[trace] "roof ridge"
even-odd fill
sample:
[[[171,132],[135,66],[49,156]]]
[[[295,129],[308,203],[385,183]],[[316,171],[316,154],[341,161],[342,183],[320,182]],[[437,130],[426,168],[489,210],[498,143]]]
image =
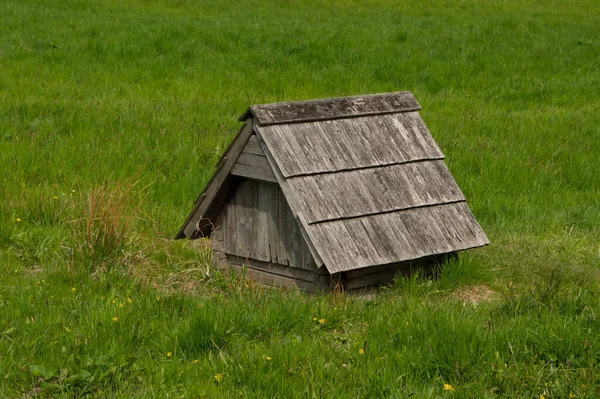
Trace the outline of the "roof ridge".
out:
[[[300,123],[324,120],[338,119],[394,113],[418,111],[421,107],[411,92],[406,91],[395,92],[367,95],[327,98],[311,100],[252,105],[240,116],[239,121],[244,121],[253,115],[259,126],[265,126],[279,124]]]

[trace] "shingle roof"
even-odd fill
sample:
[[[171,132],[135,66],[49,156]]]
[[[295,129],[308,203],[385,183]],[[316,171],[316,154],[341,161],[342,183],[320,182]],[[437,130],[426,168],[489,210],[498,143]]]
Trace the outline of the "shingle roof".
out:
[[[486,245],[488,240],[466,204],[464,197],[443,161],[443,155],[417,112],[420,107],[410,92],[399,92],[379,95],[253,106],[240,119],[254,115],[254,131],[264,145],[266,154],[292,211],[298,218],[316,254],[331,273],[371,266],[399,262]]]

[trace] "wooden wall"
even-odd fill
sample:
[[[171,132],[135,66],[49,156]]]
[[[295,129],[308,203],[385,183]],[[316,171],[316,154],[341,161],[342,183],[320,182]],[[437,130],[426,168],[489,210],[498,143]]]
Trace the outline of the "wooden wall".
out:
[[[317,268],[309,249],[302,236],[298,223],[294,218],[279,186],[275,184],[244,179],[239,185],[236,191],[223,208],[215,224],[215,229],[212,234],[213,261],[219,268],[245,274],[248,278],[266,284],[290,288],[296,287],[306,292],[326,291],[337,284],[346,291],[363,290],[373,286],[392,282],[397,273],[407,274],[411,269],[431,270],[431,266],[441,260],[444,256],[427,257],[420,260],[363,268],[331,275],[325,267]]]
[[[254,270],[251,278],[271,284],[289,287],[294,285],[304,290],[313,292],[319,288],[329,289],[329,274],[324,267],[317,268],[309,249],[303,238],[299,227],[278,185],[252,180],[242,180],[235,192],[223,208],[215,224],[215,229],[211,235],[215,261],[222,268],[233,268],[235,272],[242,265]]]

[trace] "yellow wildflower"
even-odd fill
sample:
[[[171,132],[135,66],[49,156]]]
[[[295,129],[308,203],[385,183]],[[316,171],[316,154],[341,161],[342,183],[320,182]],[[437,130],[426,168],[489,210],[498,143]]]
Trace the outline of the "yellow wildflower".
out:
[[[199,362],[197,361],[199,360],[196,359],[192,360],[193,365],[194,364],[197,364]]]
[[[114,316],[116,317],[112,317],[112,321],[114,322],[118,322],[119,318],[118,320],[118,317]]]
[[[72,331],[67,327],[65,327],[65,331],[69,333]]]
[[[132,303],[132,299],[131,298],[127,298],[127,302],[130,303]]]
[[[166,356],[167,354],[167,357],[171,357],[172,356],[172,352],[167,352]]]
[[[359,349],[359,354],[362,355],[366,354],[365,353],[365,350],[362,348]]]
[[[453,387],[449,384],[444,384],[444,389],[445,391],[449,391],[451,392],[455,391],[454,387]]]
[[[113,305],[117,300],[118,299],[113,299],[112,301]]]
[[[273,360],[272,359],[271,357],[267,355],[263,355],[262,358],[267,361]]]
[[[320,318],[322,319],[319,319],[319,323],[323,325],[324,323],[325,325],[326,320],[324,318]]]
[[[317,317],[313,317],[313,321],[317,321]]]
[[[53,194],[52,199],[56,199],[54,200],[58,199],[58,196],[54,195]]]
[[[121,302],[119,305],[120,308],[123,308],[124,307],[124,303]]]
[[[77,288],[73,287],[72,286],[71,291],[75,292],[77,290],[75,289]]]
[[[160,297],[156,297],[157,301],[160,301]]]
[[[575,398],[575,394],[571,392],[569,395],[569,398]]]
[[[220,383],[221,382],[223,378],[223,374],[221,373],[216,373],[214,377],[217,383]]]
[[[16,222],[21,222],[21,218],[16,218]]]
[[[539,399],[545,399],[545,396],[542,394],[540,394]]]

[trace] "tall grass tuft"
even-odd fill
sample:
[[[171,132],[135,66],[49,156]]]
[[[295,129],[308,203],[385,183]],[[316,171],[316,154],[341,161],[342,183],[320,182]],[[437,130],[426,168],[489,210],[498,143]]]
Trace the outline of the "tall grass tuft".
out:
[[[82,196],[81,207],[81,216],[72,223],[73,227],[74,240],[77,244],[77,254],[82,262],[87,265],[90,271],[106,266],[106,261],[110,259],[120,259],[130,241],[132,224],[137,210],[141,204],[142,198],[134,190],[137,183],[125,182],[118,182],[112,185],[104,184],[90,191],[86,197]]]

